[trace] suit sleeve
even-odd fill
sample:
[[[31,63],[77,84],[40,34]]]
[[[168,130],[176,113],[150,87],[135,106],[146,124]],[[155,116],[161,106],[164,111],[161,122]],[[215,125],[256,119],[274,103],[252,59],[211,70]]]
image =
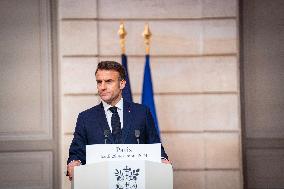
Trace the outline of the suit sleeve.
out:
[[[73,139],[69,149],[69,157],[67,163],[67,164],[73,160],[80,160],[82,164],[85,164],[86,162],[86,150],[87,138],[86,131],[84,125],[84,119],[82,115],[83,114],[79,114],[76,125]]]
[[[155,143],[161,143],[161,141],[157,130],[155,126],[154,120],[150,111],[148,107],[146,109],[146,139],[146,143],[150,144]],[[164,158],[168,159],[168,157],[166,153],[162,144],[161,145],[161,157]]]

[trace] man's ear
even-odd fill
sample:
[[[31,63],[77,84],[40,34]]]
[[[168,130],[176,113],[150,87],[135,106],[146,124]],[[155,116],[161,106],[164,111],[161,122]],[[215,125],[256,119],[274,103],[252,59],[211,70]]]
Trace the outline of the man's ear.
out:
[[[125,88],[126,82],[125,80],[121,80],[120,83],[120,89],[123,90],[121,89]]]

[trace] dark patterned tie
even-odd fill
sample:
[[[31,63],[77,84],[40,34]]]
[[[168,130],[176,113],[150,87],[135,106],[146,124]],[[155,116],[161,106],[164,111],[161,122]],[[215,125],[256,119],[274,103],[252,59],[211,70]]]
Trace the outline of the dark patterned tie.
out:
[[[117,107],[110,107],[109,109],[112,113],[111,121],[112,131],[112,135],[114,139],[114,143],[117,144],[121,144],[122,142],[122,138],[121,134],[122,135],[120,119],[119,115],[117,111]]]

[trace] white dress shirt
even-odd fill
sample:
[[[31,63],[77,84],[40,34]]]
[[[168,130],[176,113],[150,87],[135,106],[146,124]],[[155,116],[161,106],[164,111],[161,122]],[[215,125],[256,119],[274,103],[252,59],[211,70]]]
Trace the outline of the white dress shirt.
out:
[[[111,131],[112,133],[112,129],[111,122],[112,113],[109,109],[111,106],[112,108],[112,106],[103,101],[102,102],[104,109],[108,124]],[[119,102],[114,106],[117,107],[117,111],[119,115],[121,124],[121,130],[123,127],[123,99],[121,98]]]

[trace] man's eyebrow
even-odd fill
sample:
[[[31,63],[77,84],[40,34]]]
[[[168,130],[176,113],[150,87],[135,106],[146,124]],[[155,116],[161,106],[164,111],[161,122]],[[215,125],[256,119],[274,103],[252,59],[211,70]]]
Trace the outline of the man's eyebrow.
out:
[[[98,79],[95,81],[100,82],[105,81],[106,82],[115,81],[112,79],[102,80]]]

